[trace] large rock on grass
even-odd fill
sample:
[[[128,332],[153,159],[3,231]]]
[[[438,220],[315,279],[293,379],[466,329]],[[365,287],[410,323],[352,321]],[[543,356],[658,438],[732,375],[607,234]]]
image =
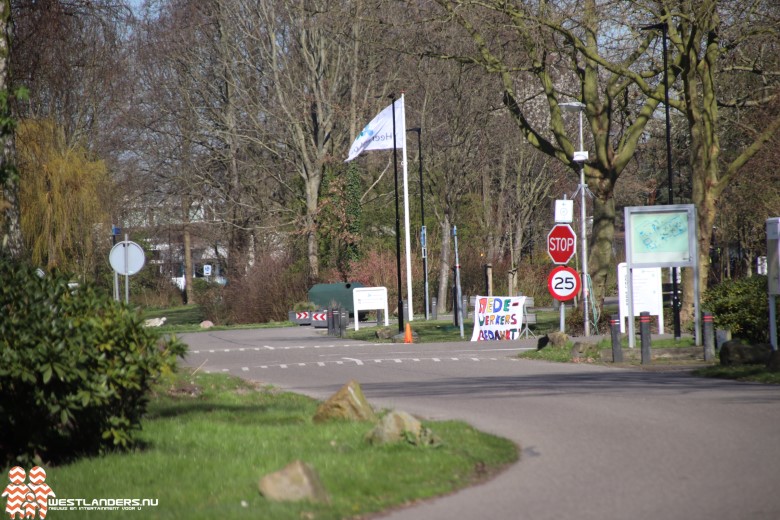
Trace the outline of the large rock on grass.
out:
[[[367,401],[358,382],[352,380],[347,383],[335,394],[319,406],[313,418],[314,422],[323,422],[331,420],[364,421],[372,421],[376,420],[376,415],[373,409]]]
[[[274,501],[306,501],[324,503],[328,503],[330,499],[315,469],[311,466],[299,460],[296,460],[281,470],[264,476],[259,480],[258,488],[261,494],[268,499]]]
[[[767,344],[763,344],[751,345],[742,343],[739,339],[734,339],[726,342],[722,345],[719,354],[720,364],[724,366],[751,365],[761,364],[765,365],[770,361],[770,357],[772,353],[771,346]]]
[[[563,332],[551,332],[546,335],[548,342],[549,346],[554,347],[564,347],[569,340],[569,336]]]
[[[406,412],[402,411],[393,410],[382,418],[378,425],[370,432],[365,436],[370,444],[390,444],[402,442],[407,442],[416,445],[427,445],[436,444],[438,441],[429,429],[423,427],[419,420],[418,420]]]

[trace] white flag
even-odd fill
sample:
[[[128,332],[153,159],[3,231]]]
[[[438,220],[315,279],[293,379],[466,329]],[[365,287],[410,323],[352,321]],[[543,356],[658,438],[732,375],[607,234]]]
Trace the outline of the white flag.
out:
[[[348,157],[345,162],[353,160],[363,152],[370,150],[393,149],[393,105],[391,104],[379,113],[360,133],[351,146]],[[405,135],[404,99],[403,96],[395,102],[395,125],[396,129],[395,148],[404,149]]]

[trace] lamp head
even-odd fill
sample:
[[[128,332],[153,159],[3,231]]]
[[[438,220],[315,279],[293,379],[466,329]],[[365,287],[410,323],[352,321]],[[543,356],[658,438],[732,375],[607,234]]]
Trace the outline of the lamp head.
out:
[[[586,106],[583,102],[574,101],[576,102],[559,103],[559,107],[565,111],[570,112],[581,112],[585,110]]]

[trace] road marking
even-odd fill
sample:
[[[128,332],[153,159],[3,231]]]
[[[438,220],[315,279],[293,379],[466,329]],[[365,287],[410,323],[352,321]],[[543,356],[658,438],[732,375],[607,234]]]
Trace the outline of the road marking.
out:
[[[494,361],[498,362],[507,361],[515,361],[515,358],[481,358],[475,357],[461,358],[457,357],[437,358],[394,358],[362,359],[345,357],[340,360],[291,363],[268,365],[259,365],[252,367],[241,367],[241,371],[248,372],[251,368],[270,369],[276,368],[287,369],[293,367],[311,367],[315,366],[321,368],[327,367],[328,365],[355,366],[364,366],[369,363],[380,364],[384,362],[391,362],[397,364],[402,364],[405,362],[414,362],[418,363],[426,361],[437,362],[453,362],[470,361],[475,362]],[[225,373],[230,369],[220,369]]]
[[[275,347],[269,346],[268,345],[264,345],[263,348],[270,350],[275,350]]]

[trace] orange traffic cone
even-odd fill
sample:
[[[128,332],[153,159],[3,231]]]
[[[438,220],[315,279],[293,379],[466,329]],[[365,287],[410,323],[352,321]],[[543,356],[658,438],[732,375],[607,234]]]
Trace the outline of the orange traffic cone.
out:
[[[404,343],[413,343],[412,331],[409,323],[407,321],[405,328]]]

